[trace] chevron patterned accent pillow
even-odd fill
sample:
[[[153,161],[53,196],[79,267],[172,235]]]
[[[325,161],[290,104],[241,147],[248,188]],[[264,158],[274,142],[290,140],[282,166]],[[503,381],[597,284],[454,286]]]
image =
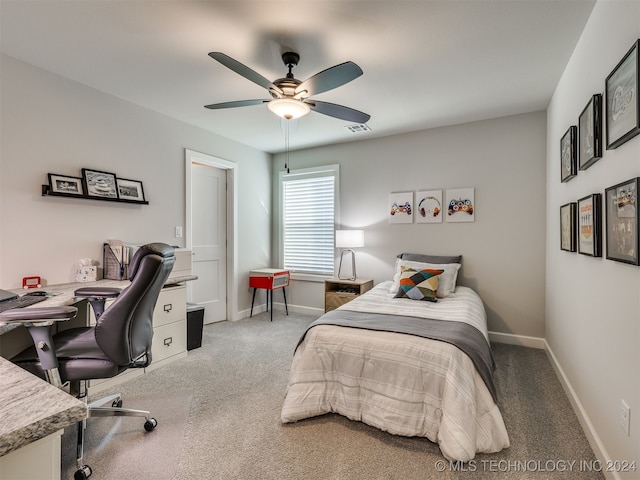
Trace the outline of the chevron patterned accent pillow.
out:
[[[410,267],[402,266],[399,282],[399,288],[394,298],[407,298],[415,300],[429,301],[436,302],[438,297],[436,295],[439,281],[438,276],[444,272],[444,270],[438,269],[429,269],[417,270]]]

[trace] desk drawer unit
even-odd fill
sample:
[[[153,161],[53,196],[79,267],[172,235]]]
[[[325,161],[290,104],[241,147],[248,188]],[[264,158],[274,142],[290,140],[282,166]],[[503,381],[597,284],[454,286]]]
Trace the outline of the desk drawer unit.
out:
[[[152,366],[156,363],[186,351],[186,322],[175,322],[173,323],[154,328],[154,334],[152,346]]]

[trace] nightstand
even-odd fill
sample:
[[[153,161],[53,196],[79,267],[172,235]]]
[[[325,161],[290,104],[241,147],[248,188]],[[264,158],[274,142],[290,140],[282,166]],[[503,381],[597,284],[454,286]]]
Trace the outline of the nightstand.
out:
[[[373,279],[367,279],[345,280],[337,279],[325,280],[325,312],[333,310],[347,303],[360,295],[373,288]]]

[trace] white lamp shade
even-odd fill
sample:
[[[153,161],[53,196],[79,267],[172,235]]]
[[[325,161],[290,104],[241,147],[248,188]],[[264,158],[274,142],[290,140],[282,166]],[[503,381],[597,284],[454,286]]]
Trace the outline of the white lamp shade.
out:
[[[336,230],[335,235],[336,233],[336,248],[353,248],[364,247],[364,230]]]

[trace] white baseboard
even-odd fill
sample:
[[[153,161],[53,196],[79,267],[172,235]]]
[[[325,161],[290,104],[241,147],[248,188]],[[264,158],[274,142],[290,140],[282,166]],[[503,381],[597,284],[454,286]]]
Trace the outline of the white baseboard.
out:
[[[324,309],[297,305],[288,305],[288,311],[302,314],[319,316],[324,314]],[[282,314],[285,313],[285,306],[283,302],[273,302],[274,313]],[[255,315],[259,313],[267,311],[266,303],[254,306],[253,313]],[[249,308],[238,312],[237,319],[249,318],[251,311]]]
[[[597,459],[601,462],[602,465],[606,465],[607,460],[611,460],[594,426],[590,420],[582,404],[565,373],[547,342],[544,339],[545,350],[552,366],[567,396]],[[618,472],[608,472],[603,467],[603,472],[606,478],[610,480],[622,480]]]
[[[527,336],[510,334],[488,331],[490,341],[494,342],[540,349],[546,349],[546,342],[544,338]]]

